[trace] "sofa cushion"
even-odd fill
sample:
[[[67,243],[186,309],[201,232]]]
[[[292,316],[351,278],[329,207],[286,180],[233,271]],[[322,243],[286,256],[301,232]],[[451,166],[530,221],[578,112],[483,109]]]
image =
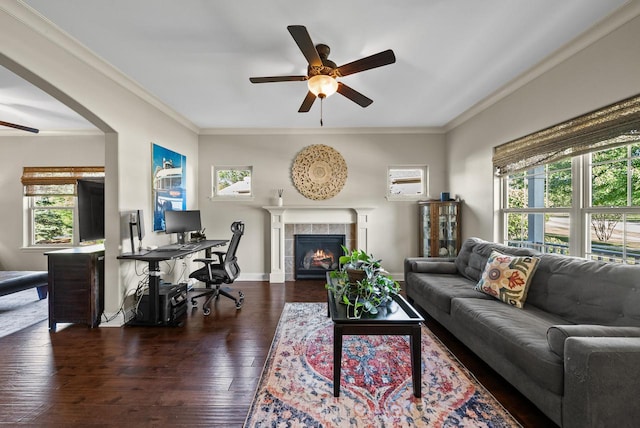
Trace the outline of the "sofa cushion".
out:
[[[407,274],[407,280],[405,284],[407,296],[419,302],[425,300],[440,310],[448,314],[451,309],[451,299],[455,297],[480,298],[492,299],[490,297],[475,291],[473,282],[459,275],[443,274],[431,274],[411,272]]]
[[[543,388],[559,395],[563,393],[563,360],[549,348],[546,335],[548,329],[553,325],[567,323],[557,316],[547,313],[533,306],[528,306],[523,309],[519,309],[509,305],[502,304],[493,299],[486,300],[480,299],[457,298],[452,300],[451,309],[451,316],[456,319],[457,324],[464,325],[467,333],[481,337],[490,354],[498,352],[506,358],[515,366]],[[493,367],[496,371],[501,372],[500,367]]]
[[[640,326],[640,266],[602,262],[554,254],[543,254],[529,289],[526,306],[534,305],[541,309],[555,314],[568,321],[568,324],[587,324]]]
[[[488,259],[480,280],[476,286],[475,289],[494,297],[499,300],[519,308],[522,308],[526,299],[529,285],[534,274],[540,259],[534,256],[513,256],[500,253],[494,250]]]
[[[526,256],[539,255],[540,253],[532,249],[524,248],[511,247],[487,241],[472,237],[465,240],[458,255],[455,260],[455,262],[458,272],[467,278],[475,282],[479,281],[483,272],[490,254],[494,250],[504,254],[519,256]]]
[[[580,324],[581,325],[556,325],[549,328],[547,332],[547,340],[551,350],[560,357],[564,358],[564,343],[568,337],[640,337],[640,327],[616,326],[609,326]]]

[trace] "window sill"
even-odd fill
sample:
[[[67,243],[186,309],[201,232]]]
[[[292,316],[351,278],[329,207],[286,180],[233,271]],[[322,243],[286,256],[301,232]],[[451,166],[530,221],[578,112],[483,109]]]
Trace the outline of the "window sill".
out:
[[[429,199],[429,197],[424,195],[398,196],[400,195],[386,195],[385,198],[386,199],[391,202],[414,202]]]
[[[73,245],[58,245],[56,246],[50,245],[46,246],[26,246],[20,247],[20,251],[30,253],[43,253],[51,251],[61,250],[73,248]]]
[[[255,197],[253,196],[213,196],[209,197],[210,202],[211,201],[235,201],[239,202],[248,201],[254,201]]]

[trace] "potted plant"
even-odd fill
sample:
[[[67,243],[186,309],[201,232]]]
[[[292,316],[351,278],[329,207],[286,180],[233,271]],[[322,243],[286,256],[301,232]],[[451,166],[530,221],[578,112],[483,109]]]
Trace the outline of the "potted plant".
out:
[[[376,259],[371,255],[362,250],[355,249],[351,251],[342,245],[344,253],[339,259],[340,266],[339,270],[330,272],[332,282],[325,287],[333,292],[337,301],[348,306],[348,311],[358,318],[364,313],[377,314],[379,306],[389,303],[394,295],[400,291],[400,285],[382,268],[380,259]]]

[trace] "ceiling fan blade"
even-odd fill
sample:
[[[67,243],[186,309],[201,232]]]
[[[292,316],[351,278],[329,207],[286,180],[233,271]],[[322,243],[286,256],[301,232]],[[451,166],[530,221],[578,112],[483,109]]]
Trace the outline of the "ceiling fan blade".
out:
[[[313,93],[309,91],[306,96],[298,111],[300,113],[304,112],[308,112],[311,108],[316,98],[316,97]]]
[[[250,77],[250,83],[264,83],[274,82],[297,81],[306,81],[308,78],[304,75],[299,75],[293,76],[284,76],[262,77]]]
[[[366,57],[338,67],[335,71],[339,76],[345,76],[367,70],[390,64],[394,63],[396,59],[393,52],[391,49]]]
[[[374,101],[359,92],[346,85],[340,82],[338,84],[337,92],[356,103],[362,107],[367,107]]]
[[[322,66],[322,61],[307,31],[306,27],[298,25],[292,25],[287,27],[287,28],[308,62],[310,66],[318,67]]]
[[[0,121],[0,125],[17,129],[29,132],[35,133],[39,133],[38,129],[20,125],[2,121]]]

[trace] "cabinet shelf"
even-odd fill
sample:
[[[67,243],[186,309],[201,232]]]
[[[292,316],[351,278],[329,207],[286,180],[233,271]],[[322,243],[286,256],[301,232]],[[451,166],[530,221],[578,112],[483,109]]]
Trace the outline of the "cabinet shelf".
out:
[[[418,203],[419,212],[420,230],[419,255],[422,257],[454,257],[458,254],[461,244],[461,211],[462,203],[458,201],[422,201]]]

